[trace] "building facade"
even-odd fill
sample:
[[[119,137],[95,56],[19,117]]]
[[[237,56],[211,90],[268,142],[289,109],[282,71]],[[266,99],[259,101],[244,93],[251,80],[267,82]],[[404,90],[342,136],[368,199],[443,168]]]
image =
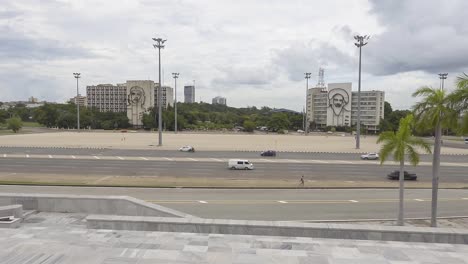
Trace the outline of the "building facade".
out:
[[[184,86],[184,102],[187,103],[195,103],[195,86],[193,85],[187,85],[189,86]]]
[[[87,96],[87,107],[95,108],[101,112],[127,112],[127,90],[125,85],[121,84],[115,86],[111,84],[100,84],[95,86],[87,86],[86,90]]]
[[[330,83],[327,88],[317,87],[319,88],[309,88],[307,96],[307,106],[308,113],[307,118],[309,125],[312,124],[312,129],[329,126],[343,126],[347,127],[356,125],[357,121],[358,99],[358,93],[352,91],[352,83]],[[365,127],[369,132],[374,133],[378,131],[380,120],[384,118],[384,104],[385,100],[383,91],[361,91],[361,125]]]
[[[136,127],[140,127],[143,125],[142,120],[143,114],[148,112],[151,107],[157,107],[158,98],[157,96],[158,84],[150,80],[128,80],[127,82],[115,85],[109,84],[102,84],[94,86],[87,86],[87,103],[88,107],[92,107],[97,109],[102,112],[110,111],[113,112],[126,112],[129,119],[130,124]],[[161,91],[162,93],[162,108],[165,108],[169,105],[173,105],[174,101],[173,96],[173,88],[168,86],[163,86]]]
[[[86,107],[87,105],[87,98],[88,97],[79,95],[74,97],[73,97],[69,99],[69,103],[70,102],[77,104],[81,107]]]
[[[214,105],[215,104],[226,105],[226,99],[225,97],[217,96],[218,97],[214,97],[212,100],[212,104]]]

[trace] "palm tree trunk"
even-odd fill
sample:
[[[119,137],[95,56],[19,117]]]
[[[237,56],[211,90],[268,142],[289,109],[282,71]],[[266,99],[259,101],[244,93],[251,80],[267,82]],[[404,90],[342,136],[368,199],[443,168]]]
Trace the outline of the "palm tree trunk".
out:
[[[399,181],[399,209],[397,225],[402,226],[404,225],[404,160],[403,158],[400,162]]]
[[[440,119],[436,126],[435,133],[435,138],[433,156],[433,161],[432,172],[433,176],[432,183],[432,197],[431,218],[431,227],[437,227],[437,218],[436,220],[437,214],[438,192],[439,175],[440,165],[441,140],[441,126]]]

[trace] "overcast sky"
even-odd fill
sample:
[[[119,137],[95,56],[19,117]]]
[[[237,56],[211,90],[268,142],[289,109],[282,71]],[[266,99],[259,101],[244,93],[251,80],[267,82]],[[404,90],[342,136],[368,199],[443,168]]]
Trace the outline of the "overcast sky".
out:
[[[301,0],[114,0],[1,0],[0,9],[0,101],[25,100],[31,95],[42,100],[63,102],[76,94],[76,83],[72,73],[81,72],[80,91],[85,95],[85,86],[103,83],[121,83],[127,80],[144,79],[157,80],[157,53],[152,44],[152,37],[167,38],[166,46],[162,53],[163,77],[165,85],[173,86],[172,72],[179,72],[178,87],[196,82],[196,99],[211,103],[211,98],[219,95],[227,98],[228,105],[237,107],[252,106],[264,106],[302,110],[305,99],[305,87],[304,72],[312,72],[310,87],[317,83],[318,67],[325,67],[325,82],[353,82],[353,90],[357,90],[358,64],[358,50],[353,44],[355,34],[371,35],[368,45],[363,48],[363,67],[362,90],[385,90],[387,99],[396,109],[407,109],[415,102],[410,93],[422,85],[439,86],[438,72],[449,72],[446,88],[453,89],[455,77],[468,70],[468,28],[465,15],[468,5],[467,0],[447,0],[443,2],[432,0],[333,0],[323,1]],[[183,89],[178,89],[178,98],[182,101]]]

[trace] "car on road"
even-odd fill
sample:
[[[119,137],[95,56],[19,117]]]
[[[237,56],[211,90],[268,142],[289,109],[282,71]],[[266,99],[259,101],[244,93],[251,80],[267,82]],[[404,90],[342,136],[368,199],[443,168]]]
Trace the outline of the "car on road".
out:
[[[377,160],[379,159],[379,155],[376,153],[368,153],[361,155],[361,159],[366,160]]]
[[[267,151],[262,151],[260,154],[260,156],[271,156],[275,157],[276,155],[276,151],[272,150],[265,150]]]
[[[253,163],[247,160],[235,159],[231,159],[229,160],[228,161],[228,168],[232,170],[236,169],[237,170],[253,170],[254,168]]]
[[[465,144],[468,144],[468,138],[465,138],[464,141]]]
[[[414,173],[410,173],[406,171],[404,171],[404,180],[417,180],[417,175]],[[387,178],[391,180],[399,180],[399,175],[400,171],[396,170],[387,175]]]
[[[180,148],[179,147],[179,151],[184,152],[195,152],[195,151],[194,147],[190,146],[186,145],[188,146],[184,146]]]

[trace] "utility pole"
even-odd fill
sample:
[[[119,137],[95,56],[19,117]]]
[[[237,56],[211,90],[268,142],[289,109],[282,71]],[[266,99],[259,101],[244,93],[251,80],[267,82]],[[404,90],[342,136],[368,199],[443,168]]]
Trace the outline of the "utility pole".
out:
[[[444,90],[444,80],[447,79],[448,73],[440,73],[438,74],[439,76],[440,81],[441,79],[440,89],[443,90]]]
[[[356,149],[360,149],[360,133],[361,113],[361,63],[362,51],[362,47],[366,45],[368,43],[364,41],[366,41],[371,37],[366,35],[364,36],[357,35],[353,38],[357,41],[355,44],[359,49],[359,70],[358,91],[358,116],[356,130]]]
[[[77,88],[76,86],[77,91],[77,95],[75,101],[75,102],[77,106],[77,130],[79,133],[80,127],[80,120],[79,105],[78,101],[79,97],[79,91],[78,80],[80,77],[80,73],[73,73],[74,77],[75,79],[76,77],[77,84]]]
[[[158,49],[159,67],[159,80],[157,94],[158,100],[157,105],[158,103],[158,123],[159,141],[158,146],[162,146],[162,96],[161,73],[161,49],[165,48],[164,47],[164,43],[167,41],[160,38],[153,38],[153,39],[156,43],[157,44],[153,44],[153,48]]]
[[[177,78],[179,77],[179,73],[172,73],[175,82],[174,103],[175,119],[175,124],[174,129],[175,127],[175,133],[177,133]]]
[[[306,96],[305,113],[305,118],[304,131],[304,135],[307,135],[309,131],[308,116],[308,80],[310,79],[311,75],[310,71],[303,74],[305,74],[306,84]]]

